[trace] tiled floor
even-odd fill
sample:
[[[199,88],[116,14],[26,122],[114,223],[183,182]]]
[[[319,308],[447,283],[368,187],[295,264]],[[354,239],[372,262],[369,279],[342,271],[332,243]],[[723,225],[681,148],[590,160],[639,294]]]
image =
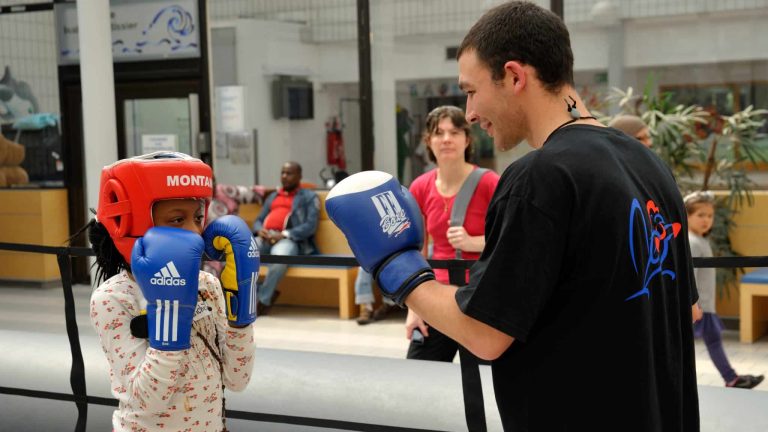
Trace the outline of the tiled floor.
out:
[[[336,310],[330,309],[275,306],[270,315],[262,317],[256,321],[256,337],[258,346],[269,348],[400,358],[404,356],[408,346],[403,325],[405,314],[402,310],[386,320],[360,327],[354,320],[339,320]],[[59,289],[43,289],[0,287],[0,329],[65,334],[63,298]],[[768,336],[753,344],[741,344],[738,339],[738,332],[728,331],[724,332],[725,350],[738,374],[768,374]],[[696,345],[698,384],[718,386],[723,384],[707,353],[705,345],[699,340]],[[91,291],[90,287],[81,285],[74,288],[79,329],[82,334],[95,334],[88,319],[88,299]],[[758,386],[755,390],[768,391],[768,382]]]
[[[359,354],[398,358],[404,356],[408,346],[403,325],[406,313],[402,312],[385,320],[364,326],[358,326],[354,320],[341,321],[336,318],[336,312],[331,310],[276,306],[272,311],[272,314],[257,320],[257,341],[260,346],[273,348],[353,354]],[[768,374],[768,337],[764,337],[754,344],[743,344],[739,342],[738,332],[729,330],[723,333],[725,351],[737,373],[744,374]],[[710,359],[703,341],[696,340],[697,375],[699,385],[722,386],[723,381]],[[768,381],[755,388],[757,390],[768,391]]]
[[[725,352],[737,374],[768,375],[768,337],[764,337],[752,344],[739,343],[739,332],[730,330],[723,333],[724,345]],[[697,375],[698,384],[717,386],[723,385],[723,381],[709,357],[706,347],[702,340],[696,340]],[[768,391],[768,382],[764,382],[754,390]]]

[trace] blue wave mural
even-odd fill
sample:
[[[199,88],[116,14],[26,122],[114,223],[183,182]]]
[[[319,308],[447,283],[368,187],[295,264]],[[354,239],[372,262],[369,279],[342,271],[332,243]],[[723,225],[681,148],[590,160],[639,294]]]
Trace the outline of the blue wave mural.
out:
[[[152,51],[152,48],[163,47],[157,54],[164,52],[196,51],[200,45],[194,40],[196,25],[192,14],[184,8],[178,5],[165,6],[155,13],[151,21],[141,31],[136,41],[120,39],[115,39],[112,43],[113,53],[126,54],[141,54]],[[79,56],[80,49],[65,49],[61,51],[62,57],[70,57]]]

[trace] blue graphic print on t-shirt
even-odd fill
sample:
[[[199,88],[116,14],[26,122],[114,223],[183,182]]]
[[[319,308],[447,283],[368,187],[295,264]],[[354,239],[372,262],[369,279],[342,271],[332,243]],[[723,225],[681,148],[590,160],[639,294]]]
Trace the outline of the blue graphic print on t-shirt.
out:
[[[629,243],[630,253],[635,270],[639,275],[642,270],[643,280],[643,287],[625,299],[627,301],[643,295],[650,296],[649,285],[652,279],[658,275],[662,277],[666,275],[674,280],[676,276],[675,272],[663,268],[664,262],[668,256],[670,241],[677,236],[683,226],[678,222],[667,222],[658,207],[653,200],[648,200],[644,212],[638,200],[634,199],[631,205],[629,221]],[[636,234],[635,229],[641,226],[643,235],[643,244],[636,244]],[[642,252],[647,252],[647,259],[645,256]]]

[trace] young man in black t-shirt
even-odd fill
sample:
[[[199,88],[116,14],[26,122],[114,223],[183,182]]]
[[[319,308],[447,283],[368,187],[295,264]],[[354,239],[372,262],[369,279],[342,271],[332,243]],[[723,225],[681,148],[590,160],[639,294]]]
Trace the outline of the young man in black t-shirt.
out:
[[[396,215],[407,222],[413,199],[396,187],[385,173],[358,173],[336,186],[325,202],[330,216],[344,231],[356,256],[376,277],[384,295],[406,304],[427,322],[483,359],[491,360],[496,398],[505,431],[699,431],[699,422],[691,307],[697,300],[687,235],[687,221],[682,199],[669,169],[638,141],[603,125],[590,116],[573,86],[573,59],[568,32],[560,18],[530,2],[510,2],[491,9],[473,26],[458,49],[459,84],[467,96],[467,118],[487,130],[500,150],[511,149],[523,140],[536,149],[505,170],[487,212],[485,249],[470,273],[469,285],[459,288],[438,284],[427,265],[414,258],[420,240],[418,223],[409,235],[386,237],[376,233],[377,217],[365,216],[371,200],[398,209]],[[347,209],[356,209],[355,218],[344,217]]]
[[[505,171],[488,212],[485,251],[471,272],[469,285],[455,292],[461,312],[510,337],[509,345],[483,342],[483,333],[465,336],[470,349],[492,359],[495,392],[505,430],[600,430],[685,431],[699,428],[691,307],[697,300],[686,230],[686,214],[672,174],[655,155],[637,141],[613,129],[605,128],[590,116],[572,86],[572,56],[568,31],[557,16],[532,4],[512,2],[489,11],[470,31],[459,48],[460,85],[467,94],[467,116],[492,134],[498,147],[511,148],[525,138],[536,150],[514,163]],[[421,316],[420,307],[432,309],[429,301],[413,306]]]

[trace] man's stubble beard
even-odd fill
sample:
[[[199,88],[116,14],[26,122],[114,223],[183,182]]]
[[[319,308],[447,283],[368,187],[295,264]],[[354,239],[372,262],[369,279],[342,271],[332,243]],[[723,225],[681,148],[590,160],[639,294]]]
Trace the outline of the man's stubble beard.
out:
[[[526,140],[527,132],[520,126],[527,124],[525,116],[519,108],[509,108],[514,113],[508,117],[511,119],[516,119],[506,123],[511,125],[507,131],[499,131],[506,133],[496,134],[493,138],[495,147],[501,152],[505,152],[513,149]]]

